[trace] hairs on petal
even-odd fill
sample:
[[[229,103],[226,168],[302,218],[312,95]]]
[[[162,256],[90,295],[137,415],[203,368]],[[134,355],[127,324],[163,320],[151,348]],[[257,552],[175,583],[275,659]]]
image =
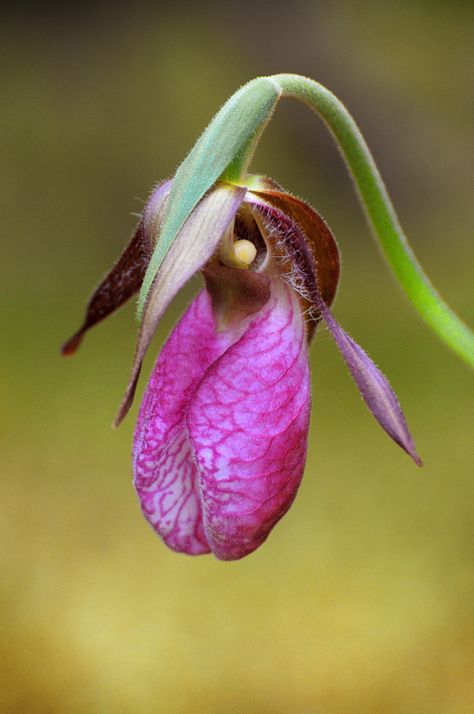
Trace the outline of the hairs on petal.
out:
[[[138,291],[142,283],[151,253],[156,235],[152,229],[152,217],[155,226],[171,187],[171,180],[159,185],[154,191],[145,209],[145,213],[124,251],[118,260],[93,293],[88,303],[85,318],[80,328],[61,348],[62,354],[66,356],[72,355],[79,347],[86,332],[122,306]]]

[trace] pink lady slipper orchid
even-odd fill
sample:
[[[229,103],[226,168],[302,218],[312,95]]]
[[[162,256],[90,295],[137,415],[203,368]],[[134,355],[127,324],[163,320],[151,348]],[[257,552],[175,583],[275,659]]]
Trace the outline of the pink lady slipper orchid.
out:
[[[178,290],[199,269],[205,278],[205,289],[194,299],[161,351],[143,399],[134,438],[134,482],[145,517],[170,548],[192,555],[213,552],[219,559],[240,559],[260,546],[294,500],[304,470],[311,402],[308,348],[319,320],[324,319],[370,410],[390,436],[420,463],[396,398],[384,376],[365,353],[338,324],[328,309],[334,299],[339,276],[338,247],[326,223],[309,205],[282,190],[270,179],[252,176],[240,185],[218,182],[196,206],[164,260],[153,285],[141,329],[130,385],[118,416],[119,422],[130,406],[144,353],[162,314]],[[158,240],[171,183],[166,181],[153,192],[131,243],[92,297],[83,326],[64,347],[65,354],[75,351],[85,331],[117,308],[139,289],[153,247]]]
[[[474,365],[474,335],[436,293],[409,247],[372,156],[356,124],[341,102],[318,82],[297,75],[283,74],[253,79],[231,97],[213,119],[170,181],[160,184],[151,195],[135,233],[125,251],[92,296],[82,328],[64,345],[63,354],[75,352],[86,330],[105,318],[140,290],[138,311],[141,322],[130,382],[116,421],[120,422],[131,406],[143,358],[164,312],[178,291],[198,271],[202,271],[206,286],[193,301],[164,346],[153,371],[139,413],[133,448],[134,482],[144,515],[169,548],[192,555],[212,552],[222,560],[239,559],[258,548],[294,500],[304,469],[310,411],[310,380],[307,351],[319,322],[325,322],[369,409],[391,438],[421,465],[398,402],[385,377],[358,344],[340,327],[330,311],[340,274],[337,245],[326,223],[309,205],[282,190],[272,180],[248,174],[248,166],[259,139],[279,100],[286,95],[301,100],[323,118],[339,145],[357,187],[369,221],[390,266],[415,307],[439,336],[469,364]]]

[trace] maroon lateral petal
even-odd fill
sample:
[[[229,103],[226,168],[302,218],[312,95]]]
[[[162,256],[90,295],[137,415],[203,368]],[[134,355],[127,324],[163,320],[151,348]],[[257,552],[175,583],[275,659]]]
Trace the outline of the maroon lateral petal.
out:
[[[118,309],[134,295],[141,286],[156,236],[158,226],[153,223],[158,215],[171,187],[171,180],[159,185],[153,192],[146,206],[143,220],[139,223],[131,239],[121,256],[99,285],[89,300],[84,321],[79,330],[62,346],[61,351],[63,355],[68,356],[74,353],[81,343],[86,331],[100,322]]]
[[[144,239],[143,225],[141,221],[132,239],[118,261],[94,292],[88,304],[84,321],[80,328],[61,348],[62,354],[66,356],[73,354],[79,346],[86,331],[104,319],[120,307],[138,291],[144,276],[148,260],[148,253]]]
[[[349,336],[337,322],[327,306],[321,301],[320,311],[332,335],[361,394],[369,409],[382,427],[394,441],[402,447],[413,459],[417,465],[422,466],[422,462],[416,451],[415,445],[409,431],[399,402],[387,379],[363,349]]]

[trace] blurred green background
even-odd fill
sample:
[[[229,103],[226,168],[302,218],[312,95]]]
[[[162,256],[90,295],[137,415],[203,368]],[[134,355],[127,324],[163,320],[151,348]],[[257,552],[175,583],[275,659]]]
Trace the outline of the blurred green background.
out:
[[[430,276],[451,305],[471,323],[474,208],[472,150],[473,6],[467,2],[300,2],[104,4],[84,3],[67,11],[62,5],[18,3],[4,18],[0,32],[2,261],[1,270],[2,391],[1,602],[2,621],[0,706],[4,712],[238,713],[273,714],[419,713],[466,714],[473,711],[474,633],[472,375],[424,326],[392,280],[374,246],[343,165],[325,128],[303,107],[289,101],[281,106],[258,151],[253,169],[267,173],[318,207],[335,231],[343,256],[343,275],[335,310],[341,321],[387,373],[402,402],[425,467],[421,471],[382,433],[365,409],[326,332],[320,332],[312,351],[314,403],[308,465],[297,501],[263,547],[242,562],[221,563],[209,556],[192,559],[169,552],[142,519],[131,484],[130,447],[137,405],[119,432],[109,429],[128,376],[136,331],[132,305],[89,335],[75,359],[59,359],[58,346],[78,325],[89,293],[125,243],[154,181],[172,174],[213,113],[237,87],[255,75],[286,71],[305,73],[330,87],[349,107],[366,135],[414,248]],[[177,299],[157,334],[155,352],[197,287],[197,279]],[[155,357],[148,355],[140,390]]]

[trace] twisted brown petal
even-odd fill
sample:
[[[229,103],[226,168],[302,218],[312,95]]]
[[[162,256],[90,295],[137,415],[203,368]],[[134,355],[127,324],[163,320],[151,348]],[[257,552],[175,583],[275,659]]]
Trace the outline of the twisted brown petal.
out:
[[[140,289],[156,237],[155,231],[157,219],[171,188],[171,182],[167,181],[156,188],[146,206],[144,219],[140,221],[131,239],[121,256],[96,289],[90,299],[87,307],[85,319],[79,330],[62,346],[61,351],[63,355],[68,356],[74,353],[80,345],[86,331],[107,317],[122,306],[126,302]],[[151,212],[155,217],[155,222],[152,227]]]
[[[258,180],[263,188],[252,190],[296,222],[302,230],[306,237],[306,242],[313,255],[316,265],[318,286],[325,303],[330,306],[335,298],[340,272],[339,250],[335,239],[330,229],[324,220],[310,205],[298,198],[286,192],[282,191],[279,185],[271,179],[266,177]]]

